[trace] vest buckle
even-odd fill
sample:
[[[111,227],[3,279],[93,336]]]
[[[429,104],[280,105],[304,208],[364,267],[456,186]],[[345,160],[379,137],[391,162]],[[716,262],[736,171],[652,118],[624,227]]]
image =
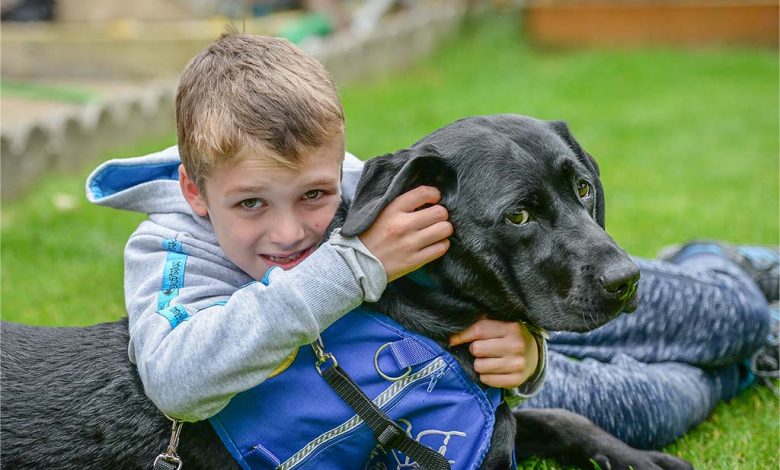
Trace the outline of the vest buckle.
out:
[[[322,375],[322,365],[330,361],[332,363],[331,367],[335,367],[338,366],[338,362],[336,358],[332,353],[325,351],[321,338],[317,338],[319,339],[315,342],[311,343],[311,347],[312,347],[317,358],[315,365],[315,367],[319,375]]]

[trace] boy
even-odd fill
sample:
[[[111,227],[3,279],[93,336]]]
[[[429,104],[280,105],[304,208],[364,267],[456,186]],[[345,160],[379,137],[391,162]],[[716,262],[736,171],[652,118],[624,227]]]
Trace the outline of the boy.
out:
[[[436,189],[422,186],[398,197],[368,231],[351,240],[337,234],[319,244],[340,202],[341,189],[353,193],[360,171],[360,163],[344,151],[344,115],[336,90],[321,65],[282,39],[226,34],[193,59],[180,77],[176,101],[178,147],[145,157],[108,162],[96,170],[88,181],[88,197],[99,204],[150,213],[127,243],[125,291],[130,323],[130,357],[136,364],[147,394],[165,414],[186,421],[204,420],[221,410],[233,395],[259,384],[298,347],[314,341],[321,332],[342,315],[364,302],[378,299],[387,283],[446,253],[452,229]],[[544,366],[537,356],[542,347],[520,324],[483,320],[453,338],[452,345],[470,342],[482,383],[507,389],[522,385],[523,394],[534,393],[541,384]]]

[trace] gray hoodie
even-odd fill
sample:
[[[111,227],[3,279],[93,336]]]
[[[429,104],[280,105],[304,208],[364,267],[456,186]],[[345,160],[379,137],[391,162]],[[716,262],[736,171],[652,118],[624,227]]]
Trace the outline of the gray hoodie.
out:
[[[182,195],[178,180],[179,157],[177,147],[172,147],[149,156],[108,161],[97,168],[87,179],[87,198],[96,204],[150,214],[130,237],[125,249],[125,295],[130,334],[129,357],[136,364],[147,395],[167,415],[189,421],[206,419],[221,410],[233,395],[259,384],[298,347],[313,342],[322,331],[344,314],[364,302],[377,300],[386,286],[386,274],[382,265],[357,238],[345,238],[336,234],[291,271],[272,269],[268,283],[257,282],[232,263],[219,246],[209,219],[194,214]],[[342,191],[353,194],[363,163],[348,153],[345,158]]]

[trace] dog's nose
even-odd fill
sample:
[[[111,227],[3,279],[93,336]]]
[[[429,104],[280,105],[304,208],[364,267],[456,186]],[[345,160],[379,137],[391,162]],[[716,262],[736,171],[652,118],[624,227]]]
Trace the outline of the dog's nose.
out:
[[[627,300],[637,291],[638,283],[640,276],[639,268],[634,263],[629,261],[611,269],[602,275],[599,280],[605,290],[616,297],[621,300]]]

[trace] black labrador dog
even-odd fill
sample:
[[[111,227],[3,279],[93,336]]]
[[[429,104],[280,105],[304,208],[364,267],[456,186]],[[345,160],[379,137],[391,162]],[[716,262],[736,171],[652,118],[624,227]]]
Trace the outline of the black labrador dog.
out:
[[[390,284],[374,307],[408,327],[445,344],[451,333],[462,330],[482,317],[524,322],[544,330],[586,331],[601,325],[623,312],[635,310],[638,268],[604,231],[604,195],[595,161],[578,144],[564,124],[511,115],[466,118],[430,134],[410,148],[368,161],[341,230],[343,235],[355,235],[364,231],[391,200],[417,184],[438,186],[455,231],[447,254],[424,268],[430,281],[424,285],[404,277]],[[155,456],[164,450],[170,436],[170,423],[145,396],[133,364],[127,360],[127,320],[85,327],[49,328],[3,323],[0,348],[2,373],[1,423],[2,461],[7,468],[149,468]],[[514,447],[520,456],[538,455],[589,468],[593,460],[605,468],[691,468],[687,463],[666,454],[630,448],[583,417],[563,410],[526,410],[513,412],[504,404],[498,410],[492,445],[482,469],[508,469]],[[188,469],[236,468],[235,464],[206,421],[184,425],[179,453]],[[476,380],[467,346],[451,351]]]

